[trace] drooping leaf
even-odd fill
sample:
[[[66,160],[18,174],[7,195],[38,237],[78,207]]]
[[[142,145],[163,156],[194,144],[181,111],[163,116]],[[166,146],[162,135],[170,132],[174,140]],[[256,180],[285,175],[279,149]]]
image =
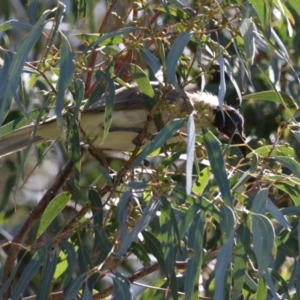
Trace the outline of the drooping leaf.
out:
[[[217,182],[221,192],[224,201],[227,206],[232,207],[232,198],[227,177],[223,155],[220,147],[220,143],[212,133],[207,129],[203,128],[203,135],[206,149],[207,149],[209,159],[212,170]]]

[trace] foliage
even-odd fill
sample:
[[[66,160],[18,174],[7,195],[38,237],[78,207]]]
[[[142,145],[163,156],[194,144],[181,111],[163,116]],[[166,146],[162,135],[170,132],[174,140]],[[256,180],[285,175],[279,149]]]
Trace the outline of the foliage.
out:
[[[74,1],[71,8],[59,2],[47,10],[42,1],[32,0],[19,8],[25,15],[15,15],[11,4],[7,3],[3,22],[0,26],[2,67],[0,71],[0,109],[1,135],[33,121],[39,122],[52,112],[56,113],[58,126],[67,126],[67,133],[61,132],[62,143],[54,145],[56,156],[44,145],[37,146],[37,151],[32,155],[33,139],[29,139],[27,148],[21,153],[1,159],[3,174],[1,192],[1,236],[2,240],[1,265],[2,282],[0,293],[2,299],[42,299],[67,298],[101,299],[114,295],[116,299],[148,299],[199,299],[295,299],[299,289],[299,240],[300,166],[298,156],[300,137],[298,122],[299,90],[299,32],[300,10],[296,0],[279,1],[259,0],[190,1],[183,5],[180,1],[106,1]],[[173,84],[178,91],[192,83],[200,89],[217,93],[221,104],[225,101],[236,107],[243,98],[240,110],[244,116],[249,155],[244,160],[237,149],[216,132],[206,129],[195,135],[195,142],[166,148],[154,143],[140,152],[138,146],[134,152],[117,157],[108,155],[105,160],[91,144],[89,152],[80,147],[80,110],[108,91],[105,132],[109,131],[116,84],[122,86],[135,81],[148,97],[149,115],[155,118],[156,106],[149,83],[152,79]],[[50,177],[47,169],[52,164],[58,166],[58,161],[66,163],[60,173],[46,182],[46,191],[39,197],[35,189],[39,185],[38,176]],[[175,119],[159,132],[162,141],[182,126],[186,119]],[[12,201],[33,197],[41,198],[28,216],[30,205],[22,203],[23,207]],[[32,193],[19,192],[26,184],[26,177],[33,182]],[[188,137],[193,135],[193,119],[189,118]],[[78,204],[70,207],[70,198]],[[63,118],[63,110],[69,113]]]

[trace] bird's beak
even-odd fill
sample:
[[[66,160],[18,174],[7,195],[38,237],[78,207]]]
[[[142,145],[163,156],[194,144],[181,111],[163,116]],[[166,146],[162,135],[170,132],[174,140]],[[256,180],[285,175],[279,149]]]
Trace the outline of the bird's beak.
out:
[[[236,110],[230,106],[224,105],[223,113],[218,106],[215,110],[215,125],[218,130],[230,138],[231,138],[234,144],[245,144],[244,125],[244,120],[241,114]],[[247,154],[246,150],[246,146],[241,145],[239,148],[242,154],[245,158]]]

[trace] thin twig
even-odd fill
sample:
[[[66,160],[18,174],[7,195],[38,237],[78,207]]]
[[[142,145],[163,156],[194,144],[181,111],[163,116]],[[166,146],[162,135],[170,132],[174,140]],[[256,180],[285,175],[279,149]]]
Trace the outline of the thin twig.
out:
[[[11,245],[4,268],[2,280],[3,284],[9,279],[13,269],[14,269],[16,260],[22,244],[29,232],[33,227],[40,219],[45,210],[49,204],[54,198],[66,180],[69,176],[73,169],[73,163],[70,159],[58,176],[56,180],[50,187],[44,195],[40,201],[33,209],[30,213],[28,217],[22,227],[12,241]],[[3,296],[3,300],[9,299],[11,294],[11,285]]]
[[[105,27],[112,12],[113,8],[117,2],[117,0],[113,0],[111,4],[107,11],[104,19],[98,31],[100,34],[103,33]],[[87,76],[85,84],[85,88],[86,94],[85,92],[85,97],[88,97],[90,92],[90,85],[91,81],[92,73],[90,70],[87,74]],[[90,69],[93,69],[94,64],[95,65],[97,54],[98,54],[97,51],[93,51],[92,54],[89,66]]]

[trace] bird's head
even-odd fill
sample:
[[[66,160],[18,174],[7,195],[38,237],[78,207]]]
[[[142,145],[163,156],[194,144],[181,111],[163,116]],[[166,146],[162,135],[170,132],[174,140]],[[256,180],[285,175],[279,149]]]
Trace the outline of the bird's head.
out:
[[[231,138],[234,144],[245,144],[244,125],[244,120],[241,114],[234,108],[224,104],[223,109],[223,114],[219,106],[215,107],[213,111],[215,115],[214,125],[220,132]],[[239,148],[243,156],[246,157],[246,147],[242,145]]]
[[[231,139],[234,144],[245,144],[244,125],[244,120],[241,114],[237,110],[232,107],[227,105],[223,105],[223,110],[221,110],[219,103],[218,97],[214,95],[207,92],[196,92],[198,93],[188,94],[189,98],[195,109],[203,127],[207,127],[212,126],[216,127],[219,131]],[[239,148],[243,156],[246,157],[246,146],[242,145]]]

